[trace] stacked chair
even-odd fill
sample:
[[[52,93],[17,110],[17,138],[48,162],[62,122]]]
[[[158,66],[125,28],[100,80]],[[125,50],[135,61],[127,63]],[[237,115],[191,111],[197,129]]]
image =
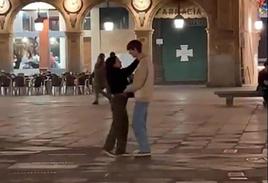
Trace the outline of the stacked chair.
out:
[[[88,95],[92,94],[93,90],[92,84],[93,82],[93,78],[91,74],[81,73],[78,74],[66,73],[61,76],[55,74],[47,73],[41,74],[37,74],[30,76],[26,76],[22,73],[17,75],[0,72],[0,95],[3,96],[12,96],[12,95],[16,96],[37,95],[63,95],[61,94],[68,95]]]
[[[76,88],[77,90],[75,82],[76,79],[74,75],[70,73],[66,73],[64,78],[65,86],[65,95],[73,95],[71,94],[75,95],[76,93]]]
[[[52,95],[56,96],[55,95],[58,93],[58,95],[61,95],[62,93],[62,89],[63,83],[62,78],[58,76],[55,74],[53,74],[51,79],[52,85]]]
[[[13,93],[15,96],[19,96],[27,94],[26,93],[26,88],[24,75],[19,75],[15,77],[13,83],[14,81],[13,86]]]
[[[8,96],[12,95],[12,79],[7,75],[3,75],[5,74],[1,75],[0,76],[0,95],[7,96],[8,94]]]
[[[34,76],[31,82],[31,95],[43,95],[43,77],[40,75],[34,75]]]

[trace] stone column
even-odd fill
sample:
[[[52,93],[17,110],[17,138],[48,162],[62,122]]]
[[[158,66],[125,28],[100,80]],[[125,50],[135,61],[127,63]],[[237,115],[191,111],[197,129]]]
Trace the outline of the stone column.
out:
[[[153,30],[151,29],[137,29],[139,30],[135,30],[136,38],[137,39],[141,41],[143,45],[143,52],[149,56],[151,59],[152,57],[152,40]]]
[[[82,68],[81,67],[83,59],[82,46],[83,43],[82,34],[81,32],[66,32],[67,46],[67,51],[66,55],[67,59],[67,71],[72,72],[81,72]]]
[[[6,72],[11,72],[13,69],[12,62],[13,64],[13,54],[12,56],[13,51],[12,38],[13,38],[11,33],[0,33],[0,70],[4,70]]]
[[[208,86],[219,86],[228,87],[241,86],[241,60],[240,56],[239,35],[239,6],[238,1],[228,0],[224,1],[220,0],[217,0],[217,18],[211,15],[209,16],[208,41]]]
[[[91,55],[92,53],[91,60],[91,71],[93,72],[95,64],[97,60],[98,56],[101,52],[101,39],[100,20],[100,15],[99,8],[97,7],[93,7],[90,12],[91,20]]]
[[[207,29],[208,35],[208,81],[207,86],[222,86],[226,87],[241,86],[240,58],[238,53],[239,49],[239,43],[237,43],[237,39],[235,34],[231,31],[226,31],[215,29]]]
[[[39,67],[40,71],[46,71],[51,68],[50,58],[49,43],[49,26],[48,19],[47,19],[43,21],[44,26],[43,30],[39,33],[39,50],[40,58]]]

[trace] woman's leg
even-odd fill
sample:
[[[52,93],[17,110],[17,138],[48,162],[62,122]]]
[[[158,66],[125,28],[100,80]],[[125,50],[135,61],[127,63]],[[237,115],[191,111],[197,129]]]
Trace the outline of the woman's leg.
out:
[[[107,92],[105,92],[102,90],[99,92],[110,101],[111,99],[111,95]]]
[[[268,102],[268,89],[264,88],[266,89],[263,89],[263,96],[264,102],[264,106],[267,106]]]
[[[95,99],[93,103],[94,104],[98,104],[99,92],[99,90],[97,89],[95,89]]]
[[[117,115],[118,124],[117,141],[116,150],[116,154],[123,154],[126,152],[128,133],[129,123],[127,111],[126,106],[128,98],[122,95],[120,95],[118,100],[120,105],[117,110],[118,110]]]
[[[118,128],[117,121],[116,122],[114,117],[115,115],[115,111],[114,113],[116,106],[116,99],[112,99],[111,104],[112,118],[113,118],[109,133],[108,134],[106,138],[105,145],[104,144],[104,149],[108,151],[112,151],[114,147],[116,140],[116,131],[117,131],[116,129]]]

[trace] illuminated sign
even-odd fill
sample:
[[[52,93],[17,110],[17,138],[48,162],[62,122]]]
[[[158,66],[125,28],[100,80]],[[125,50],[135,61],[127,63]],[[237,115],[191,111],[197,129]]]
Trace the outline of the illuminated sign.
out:
[[[182,8],[180,10],[180,15],[181,15],[185,18],[202,18],[206,17],[205,13],[201,8],[194,6],[190,6],[192,7]],[[162,7],[157,13],[155,17],[156,18],[175,18],[178,14],[178,8],[174,7]]]

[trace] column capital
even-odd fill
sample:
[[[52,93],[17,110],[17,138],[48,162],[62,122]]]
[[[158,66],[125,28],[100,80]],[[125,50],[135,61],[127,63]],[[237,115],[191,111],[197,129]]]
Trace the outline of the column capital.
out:
[[[13,33],[7,32],[0,32],[0,39],[3,38],[11,38],[13,35]]]
[[[136,34],[141,33],[146,33],[153,34],[154,30],[155,29],[135,29],[134,31]]]
[[[82,36],[83,32],[78,31],[80,32],[68,32],[66,31],[65,33],[67,37],[78,37]]]
[[[143,52],[149,56],[151,57],[152,55],[152,43],[153,31],[155,30],[151,29],[135,29],[134,31],[136,35],[136,39],[138,39],[143,45]]]

